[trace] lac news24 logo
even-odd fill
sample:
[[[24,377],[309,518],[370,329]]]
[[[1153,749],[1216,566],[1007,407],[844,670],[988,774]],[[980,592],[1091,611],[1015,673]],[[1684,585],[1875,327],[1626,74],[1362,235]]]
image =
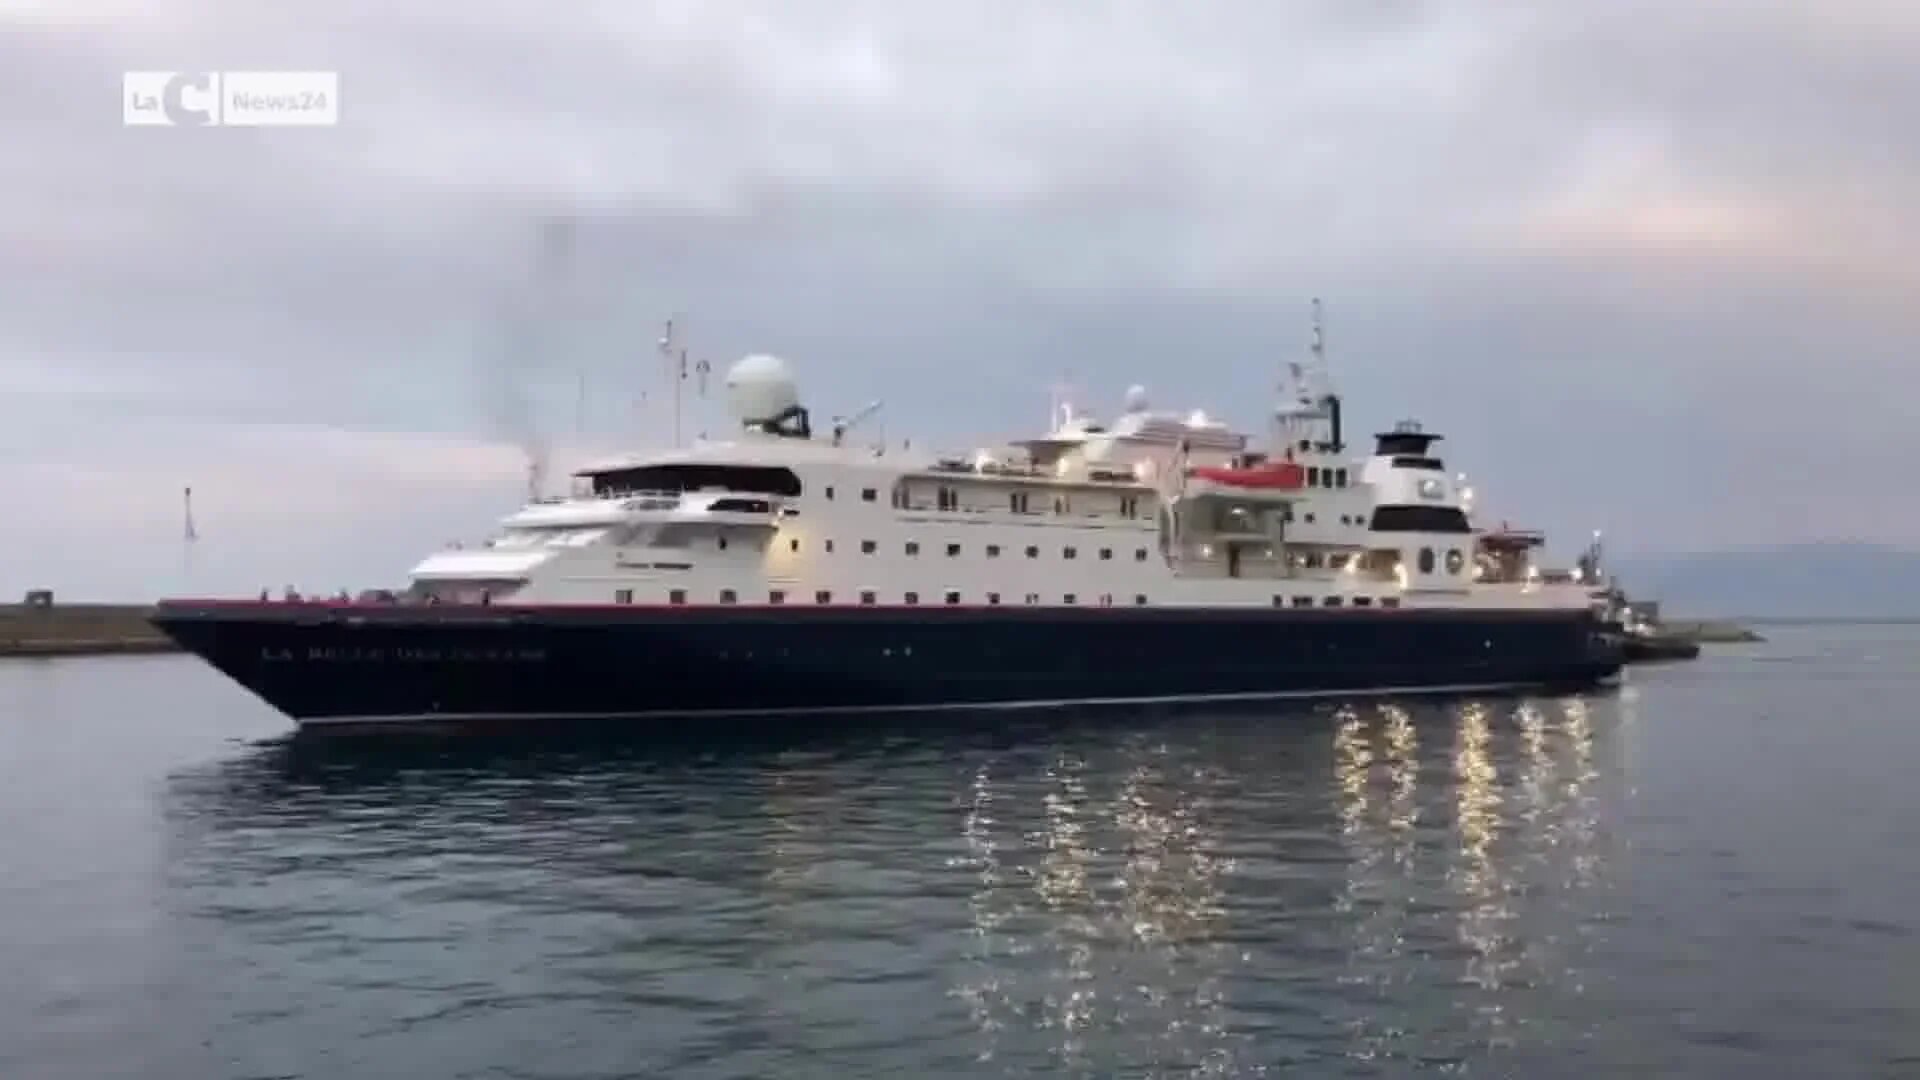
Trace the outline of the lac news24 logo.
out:
[[[339,122],[338,73],[330,72],[261,71],[257,72],[129,72],[123,73],[123,122],[130,126],[333,126]]]

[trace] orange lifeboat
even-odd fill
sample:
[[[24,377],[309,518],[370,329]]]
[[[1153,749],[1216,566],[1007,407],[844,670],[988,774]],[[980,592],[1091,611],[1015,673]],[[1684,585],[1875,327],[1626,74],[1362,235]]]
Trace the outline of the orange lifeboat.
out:
[[[1291,490],[1305,487],[1306,473],[1305,467],[1290,461],[1269,462],[1247,468],[1195,467],[1188,469],[1188,476],[1227,486],[1268,490]]]

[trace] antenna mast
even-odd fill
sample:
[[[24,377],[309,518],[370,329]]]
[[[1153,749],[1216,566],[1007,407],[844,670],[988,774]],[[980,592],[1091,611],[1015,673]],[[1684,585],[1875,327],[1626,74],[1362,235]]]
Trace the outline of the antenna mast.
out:
[[[667,376],[672,388],[674,446],[677,450],[682,444],[682,384],[687,376],[687,349],[679,343],[675,318],[670,317],[666,322],[663,336],[659,339],[658,346],[667,370]]]
[[[1311,352],[1316,372],[1323,368],[1325,359],[1323,311],[1321,299],[1316,297],[1311,300],[1312,320]]]
[[[194,522],[192,504],[192,490],[190,486],[185,488],[183,494],[184,516],[184,533],[183,538],[186,543],[191,544],[197,541],[197,531]]]

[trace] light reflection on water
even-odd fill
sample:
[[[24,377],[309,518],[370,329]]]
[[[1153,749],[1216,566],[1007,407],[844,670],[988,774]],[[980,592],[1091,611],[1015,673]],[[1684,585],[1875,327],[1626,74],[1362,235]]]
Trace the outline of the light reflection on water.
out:
[[[310,748],[238,742],[285,726],[196,666],[158,658],[0,666],[0,762],[0,867],[0,1077],[172,1080],[253,1077],[987,1076],[1212,1074],[1558,1076],[1903,1076],[1920,1066],[1915,761],[1920,755],[1920,636],[1911,628],[1769,628],[1777,643],[1716,651],[1689,665],[1636,669],[1626,687],[1594,698],[1388,704],[1260,713],[1065,717],[936,730],[913,723],[733,738],[701,732],[610,742]]]
[[[1608,699],[1358,705],[1317,712],[1040,726],[1024,734],[795,740],[698,750],[622,747],[420,751],[268,750],[213,772],[181,775],[174,789],[181,829],[181,888],[203,931],[248,954],[261,971],[293,966],[321,985],[347,980],[346,970],[369,961],[394,970],[393,985],[532,1013],[584,1000],[642,1002],[661,1041],[648,1052],[652,1067],[777,1069],[801,1053],[874,1053],[872,1025],[915,1031],[911,1062],[996,1075],[1046,1067],[1089,1076],[1150,1066],[1249,1076],[1294,1061],[1459,1063],[1489,1053],[1512,1053],[1583,978],[1576,928],[1605,906]],[[452,920],[489,912],[492,940],[437,957],[396,951],[357,918],[309,919],[294,933],[288,899],[322,886],[361,909],[440,941]],[[285,979],[242,980],[232,991],[257,1002],[219,1037],[237,1058],[283,1022],[273,1004]],[[743,1050],[700,1033],[745,1017],[760,1034]],[[479,990],[512,961],[521,988],[509,1007]],[[287,949],[289,935],[347,962],[339,973]],[[353,1021],[336,1017],[335,1037],[354,1037]],[[271,868],[277,887],[242,884]]]

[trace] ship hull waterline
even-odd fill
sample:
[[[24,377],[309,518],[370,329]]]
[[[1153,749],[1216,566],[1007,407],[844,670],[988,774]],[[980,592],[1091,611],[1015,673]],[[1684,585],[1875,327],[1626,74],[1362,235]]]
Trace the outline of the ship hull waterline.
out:
[[[655,723],[698,717],[825,717],[848,714],[1483,692],[1540,688],[1576,690],[1605,684],[1618,675],[1622,661],[1617,636],[1583,610],[1305,609],[1128,607],[442,606],[164,601],[151,618],[166,635],[293,720],[305,732],[547,725],[577,720]]]

